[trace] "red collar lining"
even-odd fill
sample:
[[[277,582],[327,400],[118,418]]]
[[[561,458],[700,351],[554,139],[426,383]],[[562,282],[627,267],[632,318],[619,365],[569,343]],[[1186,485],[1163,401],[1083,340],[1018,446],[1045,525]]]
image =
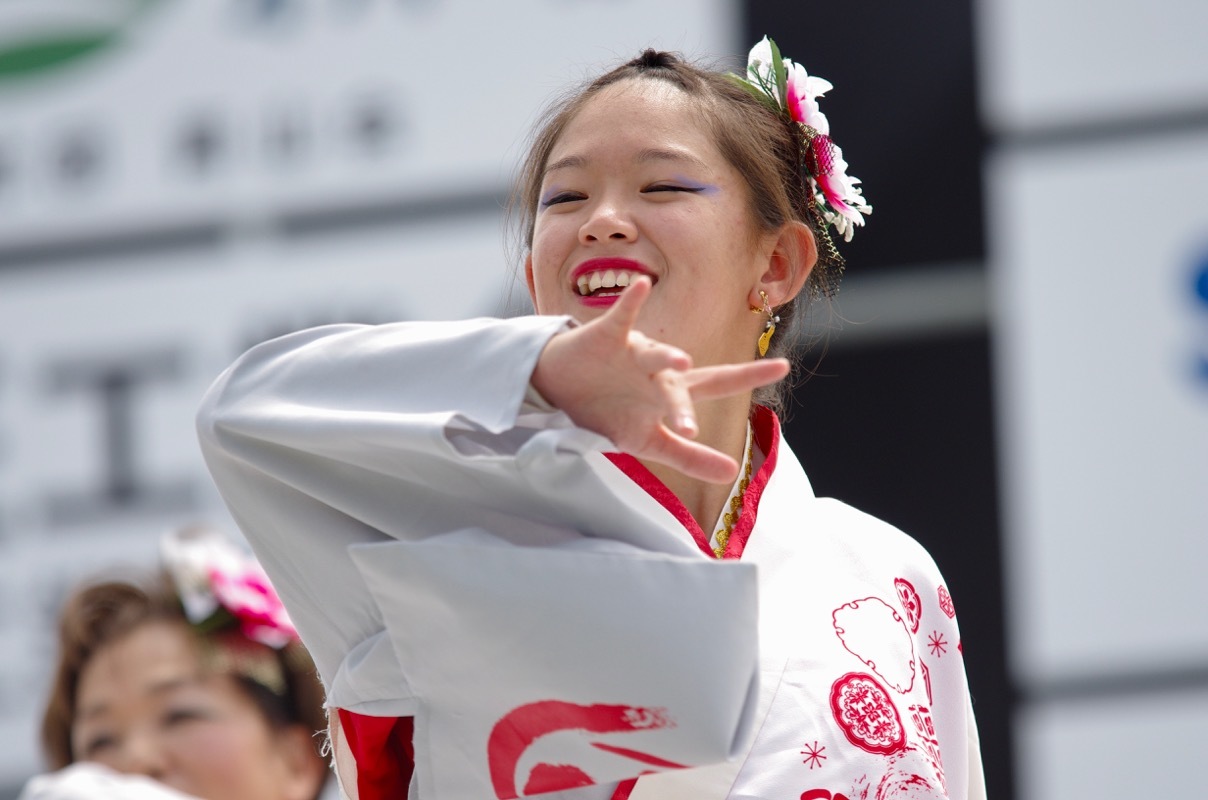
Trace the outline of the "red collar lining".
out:
[[[739,518],[732,531],[723,557],[729,559],[739,559],[750,537],[757,516],[760,499],[777,461],[780,427],[778,419],[772,410],[756,405],[752,420],[753,435],[757,446],[765,455],[764,462],[748,483]],[[604,453],[608,459],[659,503],[689,532],[702,552],[711,557],[715,555],[710,545],[711,535],[704,532],[679,498],[638,460],[628,453]]]

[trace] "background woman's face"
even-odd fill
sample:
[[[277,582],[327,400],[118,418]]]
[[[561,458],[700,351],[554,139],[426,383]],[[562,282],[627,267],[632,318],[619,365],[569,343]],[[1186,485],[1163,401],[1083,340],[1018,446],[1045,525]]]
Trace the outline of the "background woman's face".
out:
[[[197,645],[184,623],[154,622],[144,624],[99,650],[83,668],[78,687],[72,742],[75,760],[99,762],[121,772],[144,774],[181,791],[208,800],[307,800],[312,795],[300,792],[282,743],[254,702],[229,675],[202,674]]]
[[[695,106],[697,101],[673,86],[652,80],[626,80],[603,90],[570,121],[550,153],[541,190],[527,275],[536,310],[544,314],[569,314],[583,321],[600,315],[621,289],[607,286],[611,280],[641,272],[651,276],[655,287],[637,323],[641,332],[689,351],[698,365],[750,360],[762,322],[748,310],[774,237],[755,235],[747,187],[741,175],[722,156]]]

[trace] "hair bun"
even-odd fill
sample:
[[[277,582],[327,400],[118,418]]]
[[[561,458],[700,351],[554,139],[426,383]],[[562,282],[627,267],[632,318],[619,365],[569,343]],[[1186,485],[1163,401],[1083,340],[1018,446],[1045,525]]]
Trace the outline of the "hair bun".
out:
[[[629,66],[636,67],[640,69],[667,68],[673,66],[678,60],[674,55],[668,52],[656,50],[652,48],[646,48],[639,57],[630,62]]]

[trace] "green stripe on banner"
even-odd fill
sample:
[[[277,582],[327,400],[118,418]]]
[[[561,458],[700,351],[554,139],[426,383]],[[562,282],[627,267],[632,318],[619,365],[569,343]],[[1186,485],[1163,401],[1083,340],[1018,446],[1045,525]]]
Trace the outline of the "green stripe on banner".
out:
[[[24,42],[5,48],[0,48],[0,81],[25,76],[29,74],[62,66],[103,49],[117,38],[118,31],[108,30],[74,34]]]

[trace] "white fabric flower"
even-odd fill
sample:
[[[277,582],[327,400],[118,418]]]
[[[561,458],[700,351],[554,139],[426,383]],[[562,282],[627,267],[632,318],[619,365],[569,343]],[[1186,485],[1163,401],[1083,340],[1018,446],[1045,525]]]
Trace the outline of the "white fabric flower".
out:
[[[770,40],[767,35],[748,52],[748,74],[756,78],[758,83],[754,84],[775,101],[777,106],[781,107],[780,99],[776,91],[768,92],[768,87],[776,87],[776,82],[774,71],[774,58]]]

